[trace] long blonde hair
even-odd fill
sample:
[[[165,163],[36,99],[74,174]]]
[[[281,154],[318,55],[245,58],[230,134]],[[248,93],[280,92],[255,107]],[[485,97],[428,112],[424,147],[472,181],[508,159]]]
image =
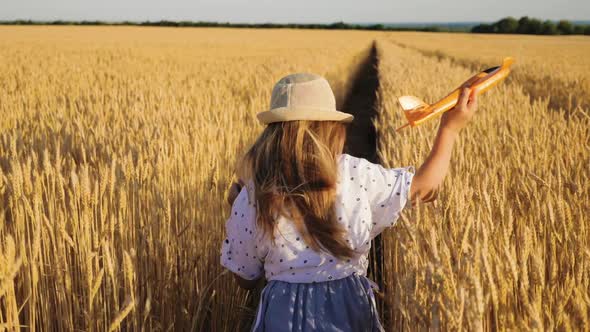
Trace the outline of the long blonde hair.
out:
[[[257,226],[274,241],[275,223],[277,216],[282,215],[293,221],[296,228],[310,247],[317,251],[326,251],[339,258],[350,258],[355,254],[345,240],[346,230],[336,219],[334,205],[338,175],[337,158],[343,151],[346,135],[346,124],[334,121],[290,121],[269,124],[244,156],[238,165],[238,173],[243,180],[253,180],[257,213]]]

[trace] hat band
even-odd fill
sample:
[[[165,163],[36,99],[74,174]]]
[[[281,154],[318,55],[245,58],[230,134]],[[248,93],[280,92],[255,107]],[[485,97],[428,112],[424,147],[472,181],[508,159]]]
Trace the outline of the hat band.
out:
[[[279,107],[263,112],[257,114],[257,118],[261,123],[266,124],[276,122],[303,120],[316,121],[334,121],[351,122],[354,117],[350,114],[338,111],[339,110],[319,107],[299,106],[292,106],[288,107]]]

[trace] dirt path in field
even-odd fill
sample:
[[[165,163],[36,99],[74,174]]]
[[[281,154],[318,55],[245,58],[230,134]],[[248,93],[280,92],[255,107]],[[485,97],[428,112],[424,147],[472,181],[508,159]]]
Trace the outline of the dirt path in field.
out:
[[[363,158],[375,163],[379,163],[377,151],[377,133],[372,121],[377,114],[377,92],[379,87],[378,62],[376,43],[374,41],[367,57],[356,69],[356,73],[352,80],[351,87],[342,104],[341,110],[354,115],[355,119],[350,125],[347,132],[347,140],[344,153]],[[382,241],[380,234],[374,239],[369,256],[369,267],[368,276],[373,280],[383,289],[382,266],[383,268]],[[248,300],[247,308],[253,320],[263,285],[260,284],[257,291]],[[237,330],[246,331],[248,324]],[[383,304],[378,300],[378,307],[382,308]]]
[[[376,130],[372,122],[377,113],[377,92],[379,87],[378,66],[378,60],[376,46],[374,41],[367,58],[361,65],[354,80],[350,90],[343,103],[342,111],[351,114],[355,117],[348,130],[347,140],[345,151],[351,155],[364,158],[372,162],[378,162],[377,149],[377,139]]]
[[[366,60],[361,64],[350,90],[344,101],[342,109],[343,111],[354,115],[354,120],[348,129],[345,152],[351,155],[364,158],[374,163],[380,163],[377,151],[377,133],[373,121],[377,114],[377,94],[379,87],[379,79],[378,70],[379,60],[376,46],[376,42],[373,42],[371,49]],[[380,234],[373,241],[369,257],[369,263],[368,276],[378,284],[382,291],[384,287],[383,280],[383,242]],[[378,306],[382,308],[384,304],[379,300]]]

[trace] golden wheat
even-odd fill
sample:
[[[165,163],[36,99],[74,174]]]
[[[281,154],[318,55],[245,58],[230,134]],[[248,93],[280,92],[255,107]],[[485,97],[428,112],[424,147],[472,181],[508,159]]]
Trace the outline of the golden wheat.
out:
[[[226,210],[224,195],[233,173],[235,159],[262,128],[255,122],[255,113],[267,108],[271,86],[282,76],[295,71],[311,71],[327,76],[335,89],[340,105],[348,87],[351,73],[368,52],[374,33],[285,30],[265,30],[68,27],[1,27],[0,32],[0,114],[0,238],[7,249],[6,272],[2,266],[0,309],[0,325],[11,329],[23,324],[35,329],[70,331],[128,329],[159,330],[207,329],[232,331],[252,317],[251,295],[239,289],[218,263]]]
[[[385,233],[385,302],[383,317],[388,329],[494,330],[547,329],[588,329],[590,281],[590,236],[586,216],[590,213],[588,92],[585,53],[590,44],[587,39],[446,35],[335,31],[106,27],[0,27],[0,37],[0,193],[0,329],[15,330],[24,325],[32,330],[200,330],[233,331],[247,328],[253,316],[255,294],[239,290],[219,264],[219,245],[227,212],[224,193],[233,176],[233,163],[261,130],[253,115],[266,108],[273,83],[288,72],[309,71],[328,76],[341,106],[359,65],[376,39],[379,55],[378,127],[380,159],[389,166],[418,165],[429,151],[436,123],[398,133],[392,130],[403,122],[394,98],[411,93],[430,101],[442,96],[482,65],[496,65],[506,50],[520,61],[511,80],[482,98],[476,121],[464,131],[454,154],[450,176],[437,204],[409,209],[397,227]]]
[[[474,71],[481,70],[487,67],[499,65],[503,57],[513,56],[517,59],[520,70],[515,71],[509,80],[513,79],[519,82],[519,86],[533,99],[548,100],[550,109],[569,109],[573,112],[578,112],[582,109],[586,110],[585,116],[590,116],[587,111],[590,106],[590,73],[587,56],[590,52],[590,44],[587,37],[573,36],[564,37],[546,36],[496,35],[429,33],[421,33],[405,32],[392,34],[391,40],[399,46],[411,48],[424,55],[450,59],[457,65],[468,67]]]
[[[397,228],[385,234],[387,243],[385,268],[388,292],[398,294],[390,305],[391,329],[436,328],[431,318],[441,315],[440,328],[444,330],[503,330],[588,329],[589,300],[590,284],[585,276],[589,275],[588,258],[580,255],[590,247],[590,235],[587,230],[590,196],[588,167],[590,160],[589,142],[590,120],[582,116],[569,116],[573,110],[563,105],[561,110],[551,109],[548,99],[531,99],[521,80],[533,70],[523,53],[524,65],[516,67],[513,79],[482,97],[476,119],[462,134],[455,151],[449,177],[437,203],[433,206],[419,206],[411,210]],[[427,154],[437,123],[395,133],[394,128],[402,123],[401,112],[395,100],[397,96],[408,94],[418,95],[431,102],[435,101],[474,72],[473,67],[454,58],[457,52],[435,54],[404,46],[403,42],[423,46],[430,40],[429,46],[449,50],[448,44],[463,43],[461,56],[490,66],[500,61],[502,56],[492,59],[479,54],[478,43],[469,44],[466,36],[440,36],[414,33],[414,40],[405,34],[392,33],[379,44],[381,84],[379,94],[381,112],[377,121],[380,157],[388,165],[419,164]],[[495,47],[509,53],[513,50],[498,42]],[[545,95],[553,95],[552,85],[546,85]],[[530,42],[528,38],[519,37],[523,43]],[[492,36],[487,42],[494,42],[498,39]]]

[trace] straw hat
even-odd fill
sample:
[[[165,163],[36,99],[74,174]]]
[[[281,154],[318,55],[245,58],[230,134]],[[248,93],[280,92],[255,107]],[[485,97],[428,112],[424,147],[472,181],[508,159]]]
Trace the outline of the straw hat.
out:
[[[336,110],[335,98],[332,90],[326,79],[318,75],[307,73],[296,73],[282,78],[276,84],[273,89],[271,99],[270,110],[258,113],[257,118],[263,124],[288,121],[301,120],[326,121],[334,121],[351,122],[353,119],[353,115]]]

